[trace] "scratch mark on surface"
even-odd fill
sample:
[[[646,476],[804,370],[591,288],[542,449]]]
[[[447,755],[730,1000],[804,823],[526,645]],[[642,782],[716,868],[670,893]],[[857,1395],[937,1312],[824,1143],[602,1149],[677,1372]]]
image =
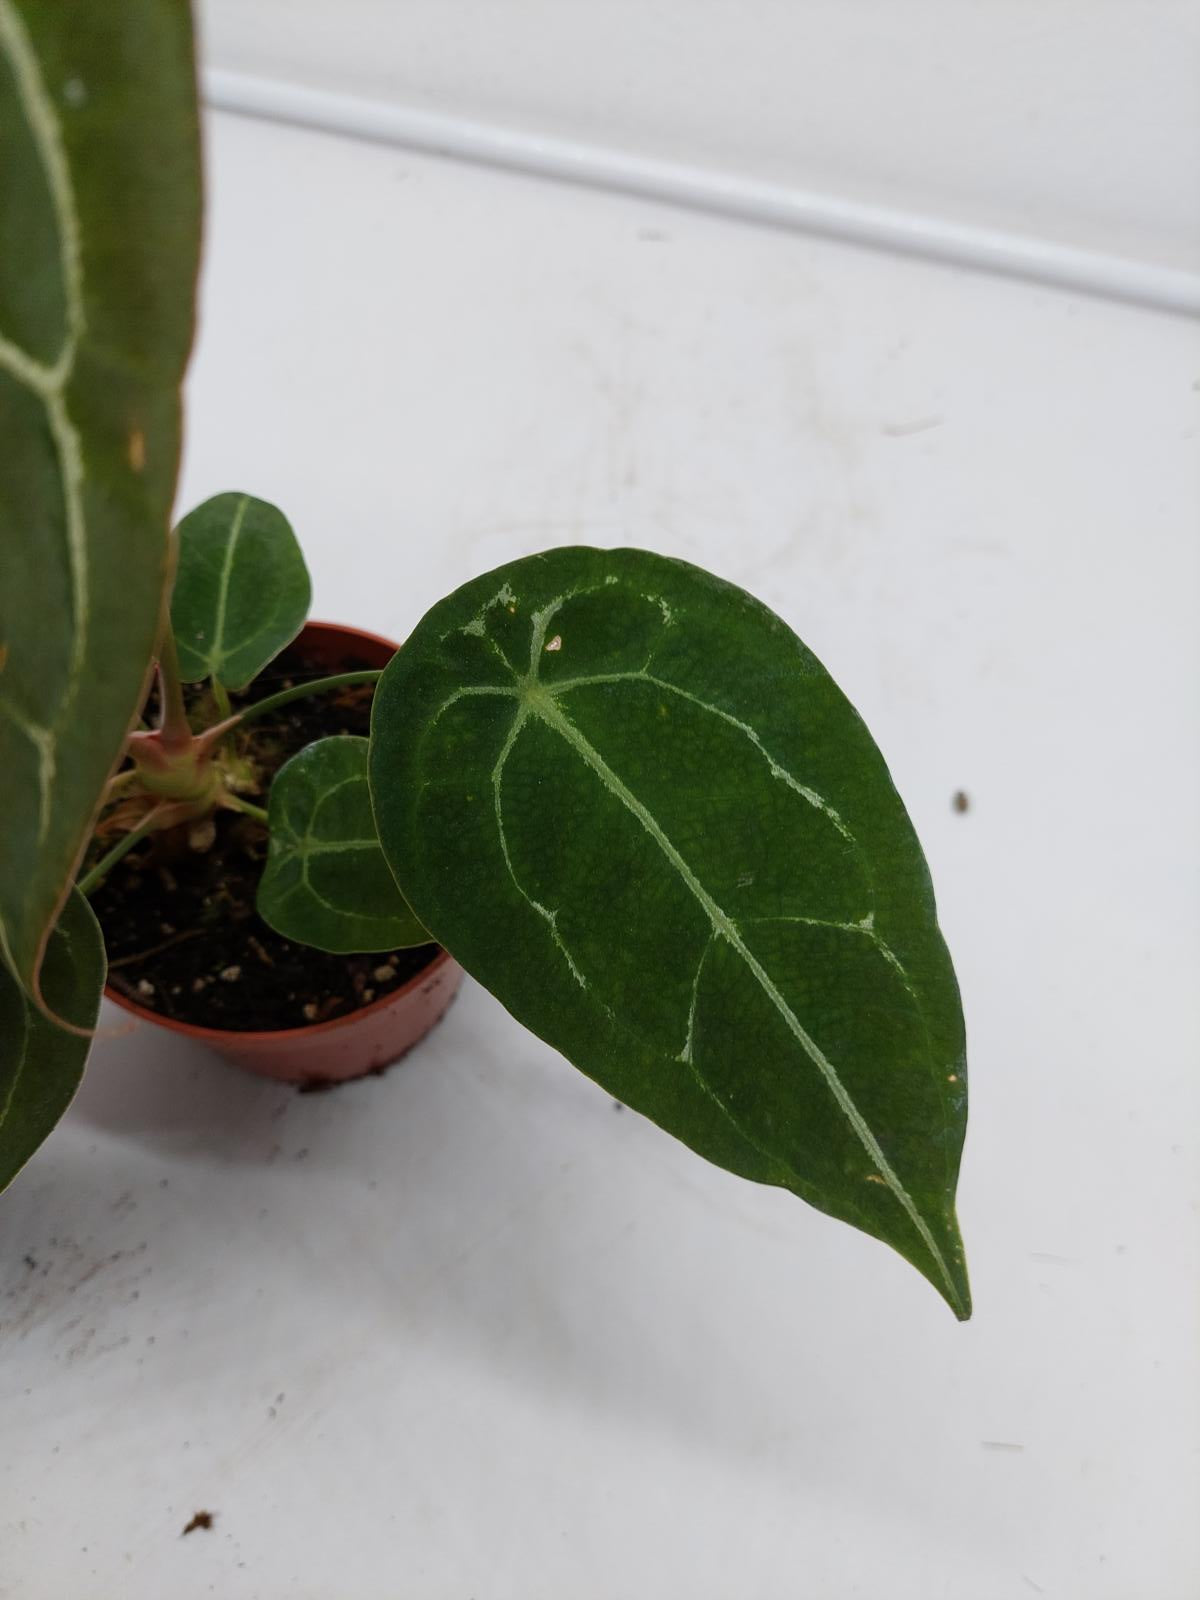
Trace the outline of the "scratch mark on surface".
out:
[[[899,438],[912,436],[943,426],[944,418],[938,414],[908,422],[896,423],[885,423],[881,425],[881,433],[888,437]]]

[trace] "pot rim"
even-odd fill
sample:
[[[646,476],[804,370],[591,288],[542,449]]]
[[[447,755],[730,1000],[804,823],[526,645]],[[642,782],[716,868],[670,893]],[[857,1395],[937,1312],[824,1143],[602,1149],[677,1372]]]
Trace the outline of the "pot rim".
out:
[[[352,625],[313,619],[308,619],[290,644],[301,640],[307,632],[318,630],[327,633],[337,634],[353,640],[363,640],[387,650],[392,654],[399,650],[400,645],[388,638],[375,632]]]
[[[430,962],[398,988],[354,1011],[328,1020],[282,1029],[246,1030],[219,1029],[180,1021],[146,1007],[111,986],[106,979],[103,996],[139,1020],[209,1043],[233,1045],[266,1040],[283,1042],[326,1034],[353,1024],[400,1002],[453,960],[449,952],[440,945]],[[366,641],[394,653],[399,647],[395,642],[371,631],[350,625],[309,619],[296,637],[300,640],[310,629],[338,635],[350,640]]]

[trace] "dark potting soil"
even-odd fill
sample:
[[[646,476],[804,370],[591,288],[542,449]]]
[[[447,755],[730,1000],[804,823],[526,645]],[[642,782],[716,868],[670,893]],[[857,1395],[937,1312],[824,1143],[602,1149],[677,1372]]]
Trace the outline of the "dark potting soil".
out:
[[[189,1024],[227,1030],[266,1031],[298,1027],[343,1016],[395,990],[425,968],[439,952],[436,945],[361,955],[334,955],[282,938],[257,915],[254,898],[267,853],[267,828],[248,816],[221,810],[214,815],[215,837],[207,850],[193,849],[186,827],[152,835],[119,862],[90,900],[103,929],[109,958],[109,983],[148,1009]],[[260,788],[246,797],[263,806],[272,776],[287,759],[317,738],[342,732],[367,735],[373,686],[368,683],[299,699],[247,727],[242,736]],[[306,680],[372,665],[350,656],[335,668],[306,658],[302,645],[293,645],[276,658],[244,695],[230,695],[234,709]],[[189,711],[200,707],[208,691],[198,688],[187,693]],[[156,715],[156,697],[152,694],[146,716]]]

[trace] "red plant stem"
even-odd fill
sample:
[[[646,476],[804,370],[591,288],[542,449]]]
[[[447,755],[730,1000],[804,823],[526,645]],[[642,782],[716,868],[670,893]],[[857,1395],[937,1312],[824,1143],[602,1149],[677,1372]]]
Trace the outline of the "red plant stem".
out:
[[[159,726],[162,746],[168,752],[182,751],[191,745],[194,737],[186,713],[176,642],[168,618],[164,624],[158,655],[161,707]]]

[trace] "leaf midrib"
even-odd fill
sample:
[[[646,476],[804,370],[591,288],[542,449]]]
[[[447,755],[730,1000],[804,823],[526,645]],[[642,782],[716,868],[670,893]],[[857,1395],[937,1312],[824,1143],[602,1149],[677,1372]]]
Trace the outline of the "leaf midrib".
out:
[[[310,832],[318,817],[334,795],[353,785],[369,783],[366,774],[356,772],[340,779],[318,795],[303,832],[295,826],[284,804],[281,808],[283,828],[274,830],[271,837],[279,845],[278,870],[293,862],[299,865],[301,879],[283,896],[284,902],[305,893],[333,917],[356,926],[376,926],[386,929],[397,920],[389,914],[368,913],[338,905],[328,899],[311,881],[309,862],[316,857],[374,850],[382,858],[382,851],[377,837],[321,841]]]
[[[654,817],[552,699],[541,695],[517,716],[536,716],[570,745],[603,784],[649,834],[708,917],[713,933],[725,940],[745,964],[802,1049],[816,1067],[863,1148],[921,1238],[941,1274],[953,1303],[960,1312],[963,1308],[951,1272],[929,1228],[828,1057],[803,1026],[764,967],[742,939],[736,924],[712,897]]]
[[[209,673],[215,680],[224,665],[224,638],[228,597],[235,552],[240,536],[249,498],[244,494],[240,499],[232,520],[219,581],[214,629],[214,638],[209,653]]]
[[[949,1300],[960,1317],[966,1310],[949,1267],[929,1227],[828,1057],[800,1022],[761,963],[741,938],[737,925],[710,894],[651,813],[558,706],[558,697],[567,688],[627,676],[623,674],[583,675],[563,684],[547,685],[537,681],[538,643],[555,608],[551,605],[536,615],[529,675],[511,689],[495,687],[459,688],[452,700],[470,692],[496,694],[518,701],[504,747],[510,752],[521,728],[531,717],[540,720],[566,742],[652,838],[706,914],[714,935],[724,938],[746,966],[795,1039],[817,1069],[835,1101],[877,1171],[921,1239],[944,1282]],[[726,715],[690,694],[693,703],[718,715]],[[738,1126],[736,1117],[717,1097],[726,1115]],[[562,946],[553,920],[550,929]],[[756,738],[759,750],[772,760]],[[535,907],[547,917],[544,907]]]

